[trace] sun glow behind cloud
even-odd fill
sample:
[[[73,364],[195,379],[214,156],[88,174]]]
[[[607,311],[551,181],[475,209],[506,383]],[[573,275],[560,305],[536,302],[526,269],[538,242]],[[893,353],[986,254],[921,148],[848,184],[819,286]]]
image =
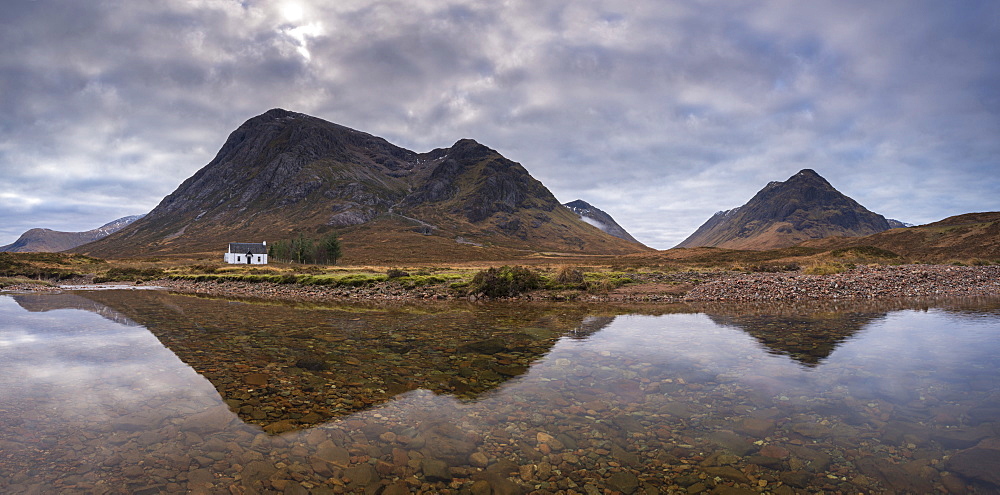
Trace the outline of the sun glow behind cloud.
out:
[[[303,6],[298,3],[287,3],[282,5],[280,10],[282,16],[286,22],[279,27],[279,32],[292,41],[296,51],[308,62],[312,60],[312,55],[309,49],[309,44],[310,40],[323,35],[324,31],[322,23],[318,22],[313,22],[303,23],[306,17],[306,12]]]

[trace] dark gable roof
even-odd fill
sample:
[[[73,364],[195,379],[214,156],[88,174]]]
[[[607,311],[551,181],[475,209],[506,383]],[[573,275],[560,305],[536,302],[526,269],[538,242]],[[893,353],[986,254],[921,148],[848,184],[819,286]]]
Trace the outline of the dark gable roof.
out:
[[[249,252],[253,254],[267,254],[267,246],[262,243],[229,243],[229,253],[245,254]]]

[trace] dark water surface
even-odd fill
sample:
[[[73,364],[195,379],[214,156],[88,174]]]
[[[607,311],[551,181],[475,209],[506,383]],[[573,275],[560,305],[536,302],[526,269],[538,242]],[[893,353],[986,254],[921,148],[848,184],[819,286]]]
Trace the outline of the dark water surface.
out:
[[[200,298],[155,291],[76,291],[63,294],[0,294],[0,493],[492,493],[998,493],[1000,489],[1000,299],[754,305],[626,306],[503,304],[438,304],[309,306]]]

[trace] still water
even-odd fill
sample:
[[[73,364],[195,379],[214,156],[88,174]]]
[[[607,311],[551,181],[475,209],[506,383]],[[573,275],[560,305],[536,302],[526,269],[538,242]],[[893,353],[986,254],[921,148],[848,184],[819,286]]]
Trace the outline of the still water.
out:
[[[1000,493],[1000,299],[782,305],[610,306],[480,304],[350,305],[309,306],[202,298],[155,291],[102,291],[0,295],[0,493],[474,493],[628,493]]]

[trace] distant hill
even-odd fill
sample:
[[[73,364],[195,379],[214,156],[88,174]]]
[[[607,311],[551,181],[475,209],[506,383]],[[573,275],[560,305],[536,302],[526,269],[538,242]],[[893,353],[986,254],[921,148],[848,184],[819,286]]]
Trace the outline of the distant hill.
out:
[[[75,250],[103,257],[185,254],[221,252],[229,241],[253,241],[287,239],[298,235],[315,236],[333,232],[341,236],[348,262],[417,260],[482,259],[545,251],[602,254],[625,254],[644,250],[642,246],[611,236],[581,220],[579,216],[560,204],[547,188],[531,176],[523,166],[470,139],[460,140],[450,147],[420,154],[394,145],[381,138],[303,114],[275,109],[248,120],[231,134],[213,160],[181,184],[148,215],[114,235]]]
[[[580,216],[583,221],[613,236],[633,242],[640,243],[633,237],[622,227],[607,213],[580,199],[563,204],[568,208]]]
[[[734,249],[766,250],[790,246],[809,240],[833,236],[865,236],[888,230],[894,225],[884,217],[872,212],[837,190],[813,170],[804,169],[783,182],[770,182],[744,205],[731,210],[718,212],[676,247],[720,247]]]
[[[937,222],[914,227],[894,229],[864,237],[833,237],[805,242],[802,246],[826,249],[833,249],[860,246],[872,246],[887,250],[911,259],[927,262],[943,262],[978,259],[986,261],[1000,262],[1000,212],[981,212],[953,216]]]
[[[121,218],[94,229],[83,232],[65,232],[42,228],[31,229],[22,234],[14,243],[0,247],[0,252],[57,252],[67,250],[105,237],[121,229],[145,215],[134,215]]]

